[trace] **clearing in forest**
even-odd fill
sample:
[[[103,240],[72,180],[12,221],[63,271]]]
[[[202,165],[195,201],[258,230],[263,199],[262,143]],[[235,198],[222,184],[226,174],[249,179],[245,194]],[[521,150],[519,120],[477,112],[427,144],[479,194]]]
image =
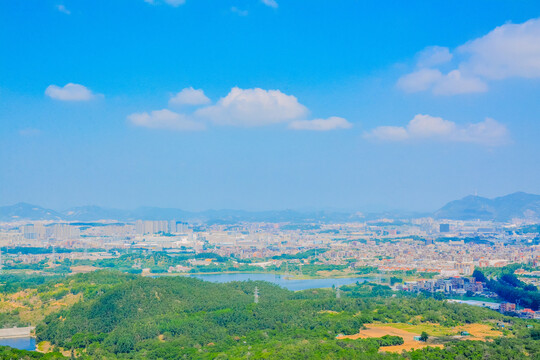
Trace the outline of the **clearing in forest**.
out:
[[[359,333],[352,335],[346,335],[338,337],[339,339],[377,338],[386,335],[399,336],[403,338],[404,344],[401,345],[381,347],[380,351],[393,352],[400,352],[403,350],[417,349],[429,346],[436,347],[442,347],[442,344],[436,344],[432,342],[435,337],[444,336],[454,336],[457,338],[465,340],[473,340],[486,341],[487,338],[495,337],[499,337],[503,335],[501,331],[492,329],[492,326],[485,324],[470,324],[453,327],[444,327],[439,324],[431,323],[425,323],[416,325],[400,323],[390,323],[386,324],[366,324],[366,329],[362,329]],[[431,338],[426,342],[414,340],[414,336],[419,336],[423,331],[427,332]],[[469,336],[460,336],[463,331],[469,332]]]
[[[339,336],[338,339],[353,339],[378,338],[387,335],[403,337],[404,342],[402,345],[386,346],[380,348],[380,351],[391,352],[400,352],[404,350],[417,349],[429,346],[438,347],[444,347],[440,344],[431,344],[428,342],[423,342],[414,340],[414,337],[420,335],[420,333],[415,333],[394,327],[385,325],[379,325],[366,324],[366,329],[362,329],[358,334]]]

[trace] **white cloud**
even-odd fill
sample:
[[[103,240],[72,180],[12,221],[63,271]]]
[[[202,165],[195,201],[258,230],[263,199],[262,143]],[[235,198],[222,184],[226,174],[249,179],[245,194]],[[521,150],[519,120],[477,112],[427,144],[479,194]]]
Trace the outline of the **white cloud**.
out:
[[[458,130],[456,137],[459,141],[477,143],[488,145],[502,145],[509,142],[509,135],[507,127],[491,118],[487,118],[482,122],[476,123],[467,125],[467,126]]]
[[[127,117],[132,125],[154,129],[161,129],[181,131],[190,131],[205,130],[205,124],[193,120],[183,114],[182,115],[166,109],[149,112],[131,114]]]
[[[309,112],[305,106],[299,103],[296,97],[282,93],[280,90],[267,90],[259,88],[243,89],[236,87],[232,88],[229,93],[212,105],[202,106],[211,101],[204,94],[203,90],[197,90],[189,87],[172,96],[168,105],[191,105],[200,107],[190,113],[182,114],[166,109],[156,111],[130,114],[127,119],[134,125],[144,127],[158,129],[187,130],[201,130],[206,128],[206,124],[211,123],[221,126],[256,127],[280,124],[286,124],[290,130],[300,130],[326,131],[337,129],[350,129],[353,125],[344,118],[334,116],[324,119],[309,119],[307,116]]]
[[[248,11],[246,10],[242,10],[234,6],[232,7],[231,8],[231,12],[235,13],[240,16],[246,16],[248,15]]]
[[[169,105],[202,105],[210,103],[210,99],[205,95],[203,90],[199,89],[195,89],[192,87],[183,89],[172,97],[171,97],[169,101]]]
[[[470,93],[485,92],[488,88],[486,83],[477,77],[464,77],[460,71],[461,70],[454,70],[437,80],[433,87],[433,93],[439,95],[452,95]]]
[[[98,95],[92,93],[92,91],[86,87],[80,84],[68,83],[64,87],[60,87],[56,85],[49,85],[45,91],[45,95],[50,97],[50,98],[62,101],[88,101],[98,96]]]
[[[410,137],[417,138],[443,137],[447,137],[454,133],[456,129],[456,124],[451,121],[445,120],[439,117],[435,117],[427,115],[418,114],[411,120],[407,126],[407,132]]]
[[[274,8],[278,8],[278,3],[274,0],[261,0],[261,2],[267,6]]]
[[[424,91],[431,89],[434,94],[439,95],[454,95],[459,94],[483,92],[487,91],[487,83],[476,77],[467,77],[463,76],[460,70],[453,70],[444,76],[438,69],[424,68],[403,76],[397,81],[397,87],[409,93]]]
[[[468,60],[461,64],[461,67],[472,73],[491,79],[502,79],[511,77],[534,78],[540,78],[540,18],[536,18],[521,24],[506,24],[498,27],[483,37],[473,40],[458,48],[458,52],[469,56]]]
[[[443,47],[429,47],[419,53],[415,71],[401,77],[398,81],[397,86],[407,92],[414,92],[430,90],[439,95],[452,95],[488,91],[487,80],[500,80],[508,78],[540,78],[540,17],[521,24],[505,24],[496,28],[485,35],[470,41],[456,49],[453,54]],[[436,67],[449,63],[453,59],[458,58],[447,73]]]
[[[380,126],[364,134],[364,137],[376,139],[386,141],[401,141],[405,140],[409,138],[407,131],[404,127],[394,126]]]
[[[71,13],[71,11],[66,8],[65,5],[59,4],[61,5],[57,5],[56,7],[58,11],[68,15],[72,14]]]
[[[434,46],[430,46],[418,53],[418,57],[417,64],[418,67],[431,67],[447,63],[452,60],[453,56],[447,47]]]
[[[352,124],[343,118],[334,116],[326,119],[300,120],[293,121],[287,126],[291,129],[298,130],[325,131],[340,129],[348,129],[352,127]]]
[[[228,95],[220,99],[215,105],[200,109],[194,113],[198,116],[209,119],[215,123],[220,125],[243,126],[248,127],[268,125],[279,123],[288,122],[304,117],[308,112],[307,108],[298,102],[297,98],[291,95],[287,95],[278,90],[266,90],[258,88],[250,89],[242,89],[235,87],[231,89]]]
[[[473,143],[489,146],[495,146],[502,145],[509,142],[509,134],[507,128],[502,124],[488,117],[482,122],[461,126],[451,121],[438,117],[434,117],[429,115],[417,114],[405,127],[397,126],[380,126],[364,134],[365,137],[378,140],[387,141],[399,141],[427,139],[439,141]]]
[[[422,69],[403,76],[398,80],[397,86],[406,92],[416,92],[428,90],[430,88],[443,77],[442,73],[436,69]]]

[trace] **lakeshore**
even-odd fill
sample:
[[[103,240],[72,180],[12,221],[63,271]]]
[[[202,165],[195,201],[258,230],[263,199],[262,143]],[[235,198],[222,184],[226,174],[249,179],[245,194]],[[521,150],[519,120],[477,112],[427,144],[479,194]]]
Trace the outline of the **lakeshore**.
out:
[[[0,339],[4,339],[21,338],[30,337],[35,328],[36,327],[14,327],[12,328],[8,328],[0,329]]]

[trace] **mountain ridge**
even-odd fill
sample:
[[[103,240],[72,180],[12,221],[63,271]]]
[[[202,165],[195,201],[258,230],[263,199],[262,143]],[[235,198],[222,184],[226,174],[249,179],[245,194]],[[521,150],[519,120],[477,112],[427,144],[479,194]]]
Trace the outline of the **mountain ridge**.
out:
[[[0,207],[0,221],[9,222],[21,220],[41,220],[86,221],[109,220],[127,221],[142,220],[174,220],[209,223],[232,223],[244,221],[261,222],[335,222],[364,221],[379,218],[408,218],[432,216],[437,219],[464,220],[490,220],[500,222],[508,222],[515,218],[540,220],[540,195],[531,194],[523,192],[517,192],[493,198],[489,198],[473,195],[466,196],[461,199],[451,201],[432,213],[392,212],[365,213],[337,211],[309,211],[281,210],[253,211],[226,209],[194,212],[175,208],[145,207],[140,207],[134,210],[126,210],[102,207],[94,205],[72,207],[61,212],[22,202],[13,205]]]
[[[434,217],[440,219],[465,220],[487,220],[503,222],[510,221],[515,218],[526,219],[540,219],[540,195],[530,194],[523,192],[516,192],[514,193],[489,199],[489,198],[472,195],[467,196],[461,199],[449,202],[438,210],[434,212]]]

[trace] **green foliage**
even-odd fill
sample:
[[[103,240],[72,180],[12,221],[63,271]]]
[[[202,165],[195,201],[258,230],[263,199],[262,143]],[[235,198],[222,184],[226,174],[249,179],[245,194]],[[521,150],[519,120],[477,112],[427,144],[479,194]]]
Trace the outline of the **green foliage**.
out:
[[[424,297],[390,297],[392,290],[383,285],[365,283],[342,287],[342,298],[336,300],[334,291],[321,289],[293,292],[265,282],[237,282],[218,284],[191,278],[126,278],[120,282],[109,279],[106,271],[96,274],[112,285],[99,296],[89,297],[71,308],[49,316],[36,329],[37,339],[51,341],[54,345],[69,349],[84,349],[90,354],[110,357],[121,357],[127,354],[134,358],[210,358],[223,357],[230,358],[245,357],[249,352],[252,358],[356,358],[360,359],[397,358],[393,356],[378,353],[379,347],[402,344],[403,338],[386,335],[382,338],[341,341],[335,339],[338,334],[355,334],[368,322],[408,322],[417,318],[449,325],[502,318],[502,315],[486,309],[447,303]],[[255,287],[259,287],[260,302],[254,305],[253,292]],[[89,274],[86,282],[95,282]],[[114,280],[119,274],[109,274]]]
[[[41,275],[21,274],[0,274],[0,291],[4,294],[14,293],[19,291],[23,289],[32,288],[44,284],[50,284],[57,281],[61,276],[45,276]]]
[[[540,293],[535,286],[528,285],[518,279],[510,269],[503,270],[506,272],[499,273],[498,279],[487,279],[483,273],[477,270],[472,275],[479,279],[484,279],[489,289],[505,300],[512,303],[518,303],[522,306],[537,311],[540,307]]]
[[[36,328],[37,339],[50,341],[53,346],[72,351],[80,359],[227,359],[245,358],[262,359],[481,359],[480,354],[488,354],[498,360],[499,352],[509,359],[520,359],[539,352],[540,327],[526,328],[524,320],[506,317],[488,309],[449,303],[425,297],[394,293],[386,285],[363,283],[341,287],[341,298],[337,299],[332,289],[315,289],[293,292],[269,283],[252,281],[221,284],[206,282],[194,278],[174,277],[148,278],[108,271],[101,271],[45,281],[38,287],[38,293],[51,298],[70,292],[83,294],[83,300],[69,308],[48,316]],[[352,340],[338,340],[336,336],[354,334],[371,322],[401,323],[419,322],[437,322],[444,326],[491,321],[511,321],[513,337],[480,344],[471,341],[447,342],[444,349],[425,349],[397,354],[378,352],[381,347],[403,344],[403,339],[397,336]],[[6,358],[22,358],[35,355],[10,353]],[[260,301],[255,305],[253,294],[255,287],[259,289]]]
[[[380,346],[389,346],[402,345],[404,342],[403,338],[398,336],[385,335],[380,338],[376,338],[374,339],[378,344]]]
[[[4,346],[0,346],[0,359],[19,359],[23,360],[40,359],[46,360],[55,359],[68,359],[61,354],[56,352],[44,354],[38,352],[14,349],[9,347]]]

